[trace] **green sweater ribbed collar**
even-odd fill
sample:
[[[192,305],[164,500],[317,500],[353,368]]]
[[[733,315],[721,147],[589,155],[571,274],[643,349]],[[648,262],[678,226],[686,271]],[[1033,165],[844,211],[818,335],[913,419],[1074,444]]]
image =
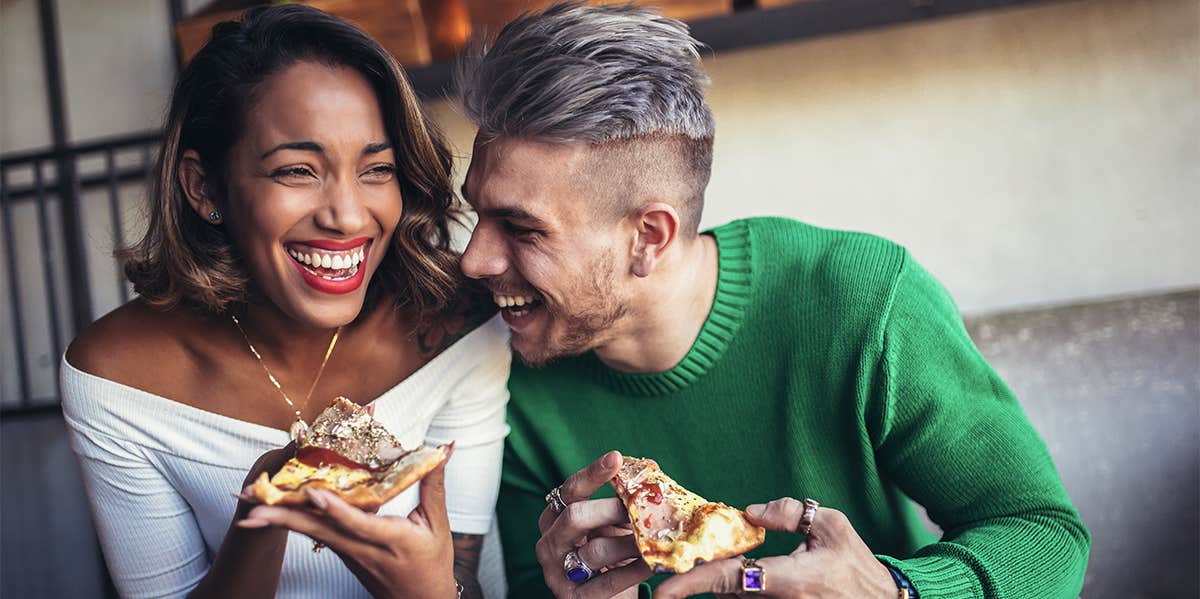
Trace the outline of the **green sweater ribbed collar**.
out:
[[[647,396],[662,396],[681,391],[704,376],[720,358],[739,330],[745,309],[752,295],[752,245],[748,222],[736,221],[705,232],[714,236],[718,250],[718,277],[713,305],[694,343],[682,360],[669,370],[658,373],[625,373],[609,368],[591,351],[586,356],[587,366],[594,376],[615,390],[628,395]]]

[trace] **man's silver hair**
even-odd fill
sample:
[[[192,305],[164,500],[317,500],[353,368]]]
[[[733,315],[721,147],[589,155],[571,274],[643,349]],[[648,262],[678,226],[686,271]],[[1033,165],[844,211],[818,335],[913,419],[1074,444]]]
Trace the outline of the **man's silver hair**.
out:
[[[582,142],[597,144],[658,134],[681,135],[696,140],[714,137],[714,120],[704,98],[708,78],[699,67],[702,44],[692,37],[684,23],[658,15],[654,10],[627,4],[591,6],[578,2],[555,4],[541,12],[523,14],[502,29],[491,45],[479,40],[460,57],[453,80],[466,116],[478,126],[481,139],[488,140],[503,136],[522,137],[551,142]]]

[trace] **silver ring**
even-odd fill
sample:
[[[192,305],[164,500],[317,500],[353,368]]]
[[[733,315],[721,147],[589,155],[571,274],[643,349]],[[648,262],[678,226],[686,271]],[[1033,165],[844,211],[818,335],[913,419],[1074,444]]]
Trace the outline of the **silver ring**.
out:
[[[803,502],[803,510],[800,523],[796,531],[806,536],[810,535],[815,517],[820,504],[816,501],[810,498],[806,498]]]
[[[564,557],[564,572],[569,580],[574,583],[579,584],[585,582],[594,576],[593,570],[581,559],[576,550],[571,550]]]
[[[560,513],[566,509],[566,504],[561,497],[561,486],[553,488],[545,497],[545,500],[555,513]]]

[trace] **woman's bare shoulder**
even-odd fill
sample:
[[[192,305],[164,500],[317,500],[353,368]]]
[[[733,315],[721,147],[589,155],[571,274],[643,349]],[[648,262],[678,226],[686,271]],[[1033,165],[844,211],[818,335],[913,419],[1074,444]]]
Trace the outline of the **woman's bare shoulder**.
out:
[[[196,328],[199,317],[185,308],[162,310],[153,307],[139,298],[119,307],[88,326],[73,340],[66,352],[66,361],[75,368],[95,376],[138,388],[147,388],[146,381],[176,374],[187,354],[185,339],[189,337],[188,332]]]

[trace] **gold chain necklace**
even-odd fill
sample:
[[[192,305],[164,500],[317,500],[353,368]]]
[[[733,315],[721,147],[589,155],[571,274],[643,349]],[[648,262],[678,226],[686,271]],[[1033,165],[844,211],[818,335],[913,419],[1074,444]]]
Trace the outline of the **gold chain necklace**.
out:
[[[296,420],[289,429],[291,439],[296,440],[308,431],[308,424],[303,420],[301,409],[306,406],[321,377],[341,333],[344,327],[340,326],[336,329],[325,353],[323,360],[301,407],[297,408],[294,403],[283,390],[279,382],[266,365],[261,355],[250,341],[245,331],[237,317],[231,314],[231,318],[251,351],[256,358],[271,382],[287,404],[294,411]]]

